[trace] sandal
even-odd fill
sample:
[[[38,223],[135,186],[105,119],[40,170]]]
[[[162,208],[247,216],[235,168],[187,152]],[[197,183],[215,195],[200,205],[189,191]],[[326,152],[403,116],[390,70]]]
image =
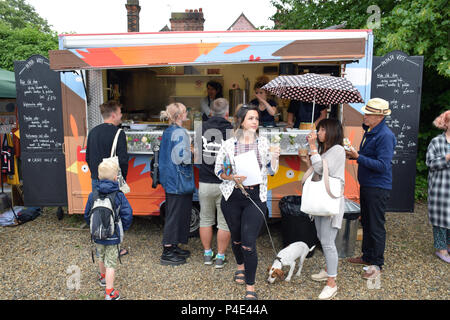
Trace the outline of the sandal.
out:
[[[256,292],[252,291],[246,291],[246,293],[244,299],[245,300],[258,300],[258,296],[257,296]],[[251,296],[249,297],[246,296]]]
[[[127,249],[123,248],[122,248],[119,253],[120,256],[123,256],[128,254],[129,253]]]
[[[243,270],[237,270],[234,275],[234,276],[233,280],[238,284],[242,285],[245,284],[245,271]]]

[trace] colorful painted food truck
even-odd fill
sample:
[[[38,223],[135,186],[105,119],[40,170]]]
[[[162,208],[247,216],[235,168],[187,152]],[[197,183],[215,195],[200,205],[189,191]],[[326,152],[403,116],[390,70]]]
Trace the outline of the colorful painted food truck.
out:
[[[262,74],[272,79],[281,74],[299,74],[311,72],[346,77],[357,87],[366,102],[370,96],[373,36],[371,30],[278,30],[270,31],[180,32],[137,33],[115,34],[65,34],[59,36],[59,50],[49,52],[50,68],[60,72],[61,83],[68,204],[68,212],[72,214],[83,212],[91,188],[90,173],[84,158],[88,131],[103,121],[98,106],[109,98],[121,101],[124,124],[128,141],[129,167],[127,181],[132,191],[127,196],[136,215],[159,215],[164,203],[164,192],[160,184],[156,189],[152,188],[150,161],[153,156],[152,146],[157,142],[167,124],[159,121],[159,114],[169,102],[180,101],[188,107],[190,117],[185,126],[195,139],[194,122],[201,118],[200,100],[207,95],[206,84],[210,79],[222,83],[224,97],[230,101],[230,117],[238,103],[250,101],[254,95],[252,88],[253,82]],[[269,177],[267,206],[269,216],[274,218],[281,217],[278,203],[283,196],[300,194],[300,181],[304,171],[296,151],[309,131],[296,129],[285,130],[289,100],[278,100],[278,115],[276,126],[269,131],[282,137],[281,148],[280,169],[275,176]],[[340,119],[345,126],[345,136],[357,147],[362,137],[360,104],[329,106],[328,116]],[[356,163],[347,162],[345,196],[349,199],[358,201],[359,194],[356,173]],[[198,205],[193,210],[198,213]]]

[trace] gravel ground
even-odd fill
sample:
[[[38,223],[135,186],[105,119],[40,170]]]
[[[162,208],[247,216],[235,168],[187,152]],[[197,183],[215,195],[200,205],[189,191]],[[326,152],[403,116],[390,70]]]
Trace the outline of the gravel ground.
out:
[[[80,215],[65,216],[61,222],[56,218],[56,208],[46,208],[40,217],[21,226],[0,228],[0,264],[1,268],[0,299],[37,299],[90,300],[103,299],[103,290],[96,281],[97,268],[91,260],[89,234],[87,230],[69,230],[65,228],[79,228],[83,221]],[[120,291],[122,299],[170,299],[229,300],[242,298],[245,288],[232,282],[235,265],[231,250],[226,251],[229,262],[222,271],[203,265],[201,242],[199,238],[191,238],[185,247],[192,252],[187,264],[175,267],[160,265],[162,230],[157,218],[135,217],[131,228],[125,235],[123,246],[129,248],[130,253],[122,258],[123,264],[117,268],[115,287]],[[362,279],[362,267],[351,265],[340,258],[339,267],[337,300],[420,299],[448,300],[450,296],[450,265],[438,259],[434,254],[432,230],[426,215],[426,205],[416,204],[415,213],[387,213],[386,218],[387,239],[384,271],[381,278],[379,289],[369,289],[366,281]],[[264,234],[258,240],[257,246],[259,259],[256,282],[259,299],[294,300],[316,299],[324,284],[311,281],[310,275],[320,270],[325,262],[322,252],[317,250],[312,258],[306,259],[300,278],[293,276],[291,282],[277,282],[271,285],[266,282],[266,268],[272,264],[273,255],[268,235]],[[277,250],[281,249],[280,223],[271,225],[271,231]],[[71,289],[71,281],[76,275],[71,269],[80,271],[80,287]],[[357,241],[355,255],[360,252],[361,241]]]

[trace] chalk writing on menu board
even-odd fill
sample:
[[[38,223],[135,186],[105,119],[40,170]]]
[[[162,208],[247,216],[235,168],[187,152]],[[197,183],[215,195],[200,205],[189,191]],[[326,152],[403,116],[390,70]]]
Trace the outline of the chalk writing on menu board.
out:
[[[421,64],[413,60],[404,53],[399,51],[391,53],[384,57],[374,69],[374,83],[372,96],[376,92],[377,96],[382,97],[389,101],[389,106],[392,111],[391,115],[386,117],[386,122],[396,136],[397,140],[397,144],[395,150],[393,164],[405,164],[409,160],[415,161],[415,157],[417,150],[417,135],[418,133],[420,100],[419,88],[421,84],[421,73],[418,79],[419,72],[419,68],[421,72]],[[414,155],[413,160],[410,155]]]
[[[40,66],[48,68],[49,64],[47,60],[42,57],[34,56],[28,60],[18,72],[18,83],[15,85],[20,89],[22,101],[21,120],[21,128],[24,133],[22,137],[23,148],[28,151],[47,151],[55,149],[60,149],[62,146],[62,127],[59,121],[57,103],[57,93],[52,86],[53,83],[40,72]]]
[[[45,57],[34,55],[25,61],[14,61],[19,122],[21,137],[21,159],[24,190],[24,202],[26,206],[55,206],[67,205],[67,189],[60,186],[66,186],[65,163],[65,157],[63,153],[63,143],[64,139],[61,97],[61,82],[59,73],[49,69],[49,62]]]
[[[387,100],[392,111],[391,115],[386,116],[386,124],[393,132],[397,140],[392,163],[393,182],[391,196],[388,206],[392,211],[412,211],[414,206],[414,196],[416,163],[419,123],[422,80],[423,56],[409,56],[401,51],[393,51],[382,57],[373,57],[373,64],[371,98],[379,97]]]

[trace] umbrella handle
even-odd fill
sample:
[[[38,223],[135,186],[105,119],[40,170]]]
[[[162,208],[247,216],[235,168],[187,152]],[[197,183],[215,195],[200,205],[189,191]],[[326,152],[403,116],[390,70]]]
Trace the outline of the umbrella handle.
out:
[[[314,118],[315,104],[315,100],[316,92],[314,93],[313,104],[312,114],[311,127],[311,131],[313,128],[314,122]]]

